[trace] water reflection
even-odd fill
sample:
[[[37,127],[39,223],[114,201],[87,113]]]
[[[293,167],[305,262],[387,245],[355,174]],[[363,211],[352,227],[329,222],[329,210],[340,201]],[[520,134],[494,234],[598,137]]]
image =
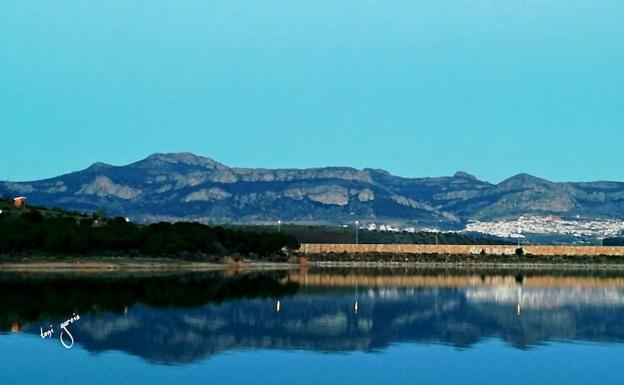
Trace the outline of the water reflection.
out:
[[[0,274],[0,326],[2,331],[38,334],[41,326],[80,311],[81,320],[71,327],[77,344],[92,352],[115,350],[139,356],[149,361],[168,364],[189,364],[232,349],[307,349],[325,352],[378,351],[397,343],[440,343],[468,349],[484,339],[498,338],[517,348],[526,349],[555,340],[590,341],[605,343],[621,342],[624,334],[624,277],[562,276],[535,274],[526,275],[493,273],[469,274],[427,272],[331,271],[318,272],[218,273],[174,274],[155,276],[114,275],[87,277],[78,275]]]

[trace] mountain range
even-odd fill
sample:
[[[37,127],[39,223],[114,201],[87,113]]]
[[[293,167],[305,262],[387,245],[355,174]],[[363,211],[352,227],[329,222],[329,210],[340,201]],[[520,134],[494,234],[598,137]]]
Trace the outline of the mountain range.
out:
[[[0,195],[9,196],[26,195],[29,203],[81,211],[103,211],[110,215],[128,216],[134,220],[149,222],[160,220],[193,220],[211,223],[273,223],[277,220],[290,223],[325,224],[341,224],[359,221],[446,227],[460,226],[469,220],[490,220],[525,215],[553,215],[563,217],[624,218],[624,182],[607,182],[557,183],[526,174],[516,175],[497,184],[488,183],[462,171],[446,177],[405,178],[393,175],[383,170],[366,168],[362,170],[346,167],[332,167],[301,169],[271,169],[230,167],[214,160],[189,153],[157,153],[137,162],[122,166],[96,163],[83,170],[44,180],[25,182],[0,181]]]

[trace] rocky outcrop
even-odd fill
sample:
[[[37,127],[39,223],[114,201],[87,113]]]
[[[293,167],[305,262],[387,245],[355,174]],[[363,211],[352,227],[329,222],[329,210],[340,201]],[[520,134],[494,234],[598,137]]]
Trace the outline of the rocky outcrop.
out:
[[[113,197],[126,200],[133,199],[140,195],[142,191],[141,189],[135,188],[125,185],[115,183],[109,178],[105,176],[98,176],[90,183],[83,185],[76,193],[76,195],[96,195],[100,197]]]
[[[357,197],[360,202],[368,202],[374,200],[375,196],[373,191],[367,188],[362,190],[358,193]]]
[[[183,202],[204,201],[217,201],[227,199],[233,195],[219,188],[211,188],[209,189],[202,189],[189,194],[183,199]]]

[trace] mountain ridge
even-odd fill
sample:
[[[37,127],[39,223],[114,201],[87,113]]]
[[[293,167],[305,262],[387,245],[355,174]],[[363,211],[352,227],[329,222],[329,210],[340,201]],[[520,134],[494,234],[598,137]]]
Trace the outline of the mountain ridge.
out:
[[[97,162],[82,170],[42,180],[26,182],[0,181],[0,195],[26,195],[32,203],[84,211],[104,210],[110,214],[129,216],[143,221],[166,220],[193,220],[216,223],[268,223],[278,219],[295,223],[343,224],[356,220],[392,222],[406,224],[455,226],[472,219],[485,220],[529,214],[567,216],[624,218],[624,183],[607,181],[587,182],[554,182],[527,174],[518,174],[496,184],[483,181],[464,171],[458,171],[453,176],[408,178],[394,175],[387,171],[373,168],[331,167],[269,169],[265,168],[231,167],[212,159],[187,152],[177,153],[156,153],[130,164],[118,166]]]

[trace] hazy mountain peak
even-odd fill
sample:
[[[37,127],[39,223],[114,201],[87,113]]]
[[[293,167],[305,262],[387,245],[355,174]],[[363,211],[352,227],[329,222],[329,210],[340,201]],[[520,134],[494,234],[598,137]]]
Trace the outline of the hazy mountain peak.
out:
[[[521,173],[504,180],[497,186],[502,187],[516,187],[529,188],[535,186],[555,185],[555,183],[526,173]]]
[[[457,171],[454,175],[454,177],[459,178],[461,178],[473,180],[477,180],[476,176],[475,176],[464,171]]]
[[[110,168],[114,167],[115,166],[106,163],[100,162],[95,162],[90,166],[86,169],[93,170],[98,170]]]
[[[384,169],[372,168],[364,168],[363,171],[368,172],[376,173],[386,175],[392,175],[390,172]]]
[[[210,158],[199,156],[189,152],[180,152],[178,153],[155,153],[150,155],[146,158],[138,163],[144,163],[157,165],[160,164],[180,164],[192,166],[199,166],[214,169],[226,169],[228,167]]]

